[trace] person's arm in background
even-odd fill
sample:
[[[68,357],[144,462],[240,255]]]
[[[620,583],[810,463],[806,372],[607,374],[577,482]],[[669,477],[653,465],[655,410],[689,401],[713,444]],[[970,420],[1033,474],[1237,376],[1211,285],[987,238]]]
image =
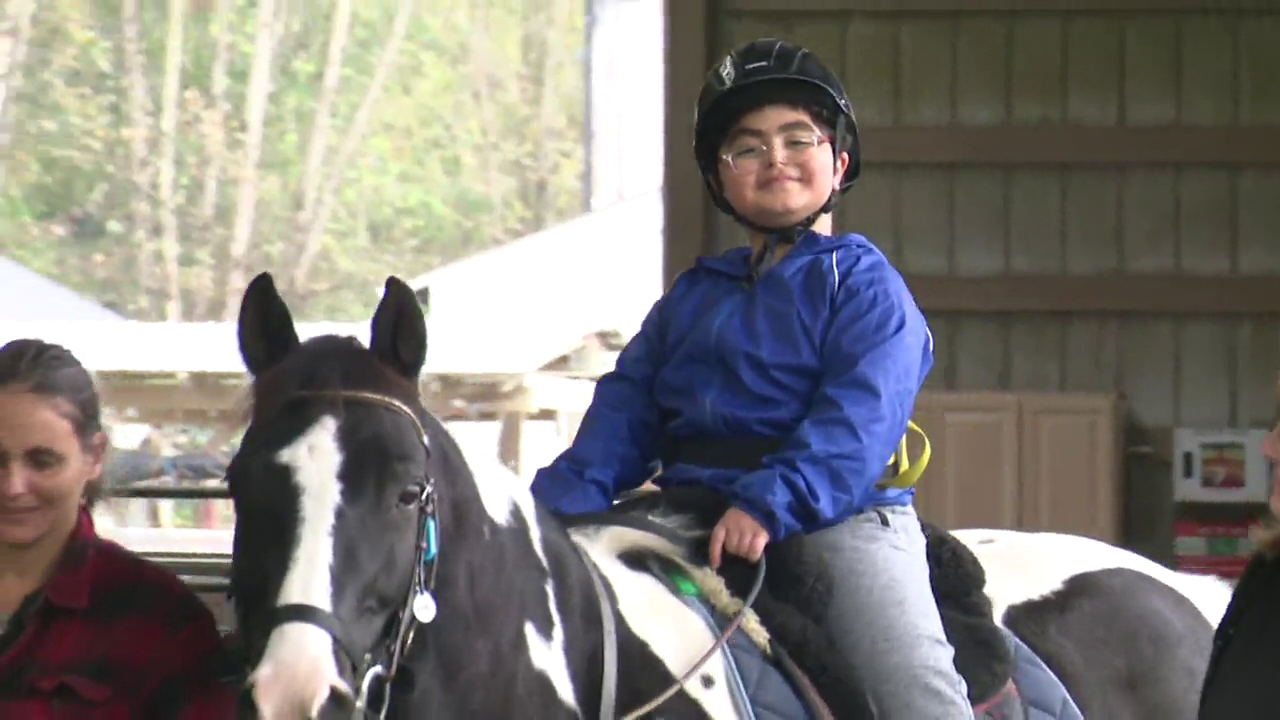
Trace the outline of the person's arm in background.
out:
[[[766,467],[743,476],[730,488],[735,505],[761,522],[773,542],[810,525],[842,520],[863,507],[905,432],[920,386],[933,362],[932,340],[925,320],[905,286],[892,268],[865,279],[850,277],[838,291],[829,330],[821,348],[821,379],[808,414],[779,452],[768,456]]]
[[[536,473],[531,489],[536,500],[557,514],[574,514],[606,510],[618,494],[636,488],[649,478],[651,463],[656,459],[661,430],[659,410],[653,397],[653,384],[664,354],[660,319],[664,300],[660,299],[650,310],[637,333],[620,353],[615,368],[597,381],[593,399],[582,421],[571,446],[550,464]]]

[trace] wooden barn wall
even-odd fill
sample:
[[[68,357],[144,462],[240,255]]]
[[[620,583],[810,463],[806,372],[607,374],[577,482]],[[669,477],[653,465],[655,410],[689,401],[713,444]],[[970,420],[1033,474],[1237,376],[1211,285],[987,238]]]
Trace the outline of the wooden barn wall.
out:
[[[808,46],[841,71],[863,126],[969,126],[1058,124],[1135,127],[1280,125],[1280,14],[1196,12],[1052,13],[972,12],[938,13],[782,12],[767,10],[721,12],[709,32],[716,56],[739,43],[762,36],[780,36]],[[1166,273],[1230,275],[1280,272],[1280,169],[1194,165],[1071,166],[871,164],[840,208],[837,227],[864,233],[880,245],[904,273],[977,277],[1019,273],[1080,274]],[[1121,391],[1138,421],[1147,426],[1221,426],[1271,422],[1280,352],[1280,317],[984,315],[933,313],[938,361],[930,382],[933,389],[987,389]],[[712,211],[711,226],[719,248],[743,241],[729,221]]]

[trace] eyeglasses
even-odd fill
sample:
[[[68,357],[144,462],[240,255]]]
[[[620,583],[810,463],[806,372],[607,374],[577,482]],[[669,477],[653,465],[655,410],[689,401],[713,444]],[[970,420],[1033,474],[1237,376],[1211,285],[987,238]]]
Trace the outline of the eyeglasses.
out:
[[[741,144],[736,145],[721,156],[733,173],[750,173],[760,168],[773,152],[775,142],[749,142],[744,140]],[[805,160],[821,145],[830,142],[829,138],[823,135],[814,133],[788,133],[772,140],[781,140],[781,159],[784,164],[793,164]]]

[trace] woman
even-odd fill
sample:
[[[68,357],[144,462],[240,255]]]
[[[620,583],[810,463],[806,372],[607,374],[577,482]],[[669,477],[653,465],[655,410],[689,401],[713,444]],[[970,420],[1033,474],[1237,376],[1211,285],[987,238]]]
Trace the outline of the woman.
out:
[[[536,475],[532,488],[536,498],[555,512],[573,514],[604,510],[618,494],[638,487],[661,461],[660,487],[699,485],[716,488],[733,502],[710,535],[709,556],[716,567],[726,553],[756,561],[769,544],[796,537],[825,560],[836,597],[818,621],[839,651],[841,685],[864,688],[879,718],[949,720],[974,717],[931,593],[925,539],[912,505],[914,490],[883,482],[882,473],[904,434],[917,393],[933,362],[930,330],[901,277],[874,245],[858,234],[833,235],[831,214],[839,196],[851,186],[860,170],[857,130],[850,103],[838,79],[806,49],[768,38],[732,51],[708,76],[697,103],[694,156],[714,204],[746,230],[750,246],[700,260],[679,276],[599,384],[572,446]]]
[[[1280,531],[1273,529],[1260,538],[1259,549],[1237,585],[1230,604],[1217,630],[1201,697],[1200,720],[1273,720],[1280,716]],[[1280,424],[1276,425],[1264,445],[1264,453],[1271,463],[1271,486],[1270,509],[1275,518],[1280,518]]]
[[[107,719],[228,718],[234,710],[234,694],[217,680],[228,668],[219,632],[208,608],[171,573],[96,535],[89,511],[108,443],[102,427],[99,400],[89,373],[66,348],[27,338],[0,346],[0,627],[0,717],[33,720],[48,718]]]

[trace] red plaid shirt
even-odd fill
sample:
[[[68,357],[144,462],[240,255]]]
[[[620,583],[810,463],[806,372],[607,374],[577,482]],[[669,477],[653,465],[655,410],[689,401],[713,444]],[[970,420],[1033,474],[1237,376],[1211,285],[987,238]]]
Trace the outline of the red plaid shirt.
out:
[[[175,575],[98,536],[87,512],[83,514],[58,566],[43,590],[27,599],[0,639],[0,718],[37,720],[226,720],[234,715],[235,690],[221,681],[230,665],[211,612]]]

